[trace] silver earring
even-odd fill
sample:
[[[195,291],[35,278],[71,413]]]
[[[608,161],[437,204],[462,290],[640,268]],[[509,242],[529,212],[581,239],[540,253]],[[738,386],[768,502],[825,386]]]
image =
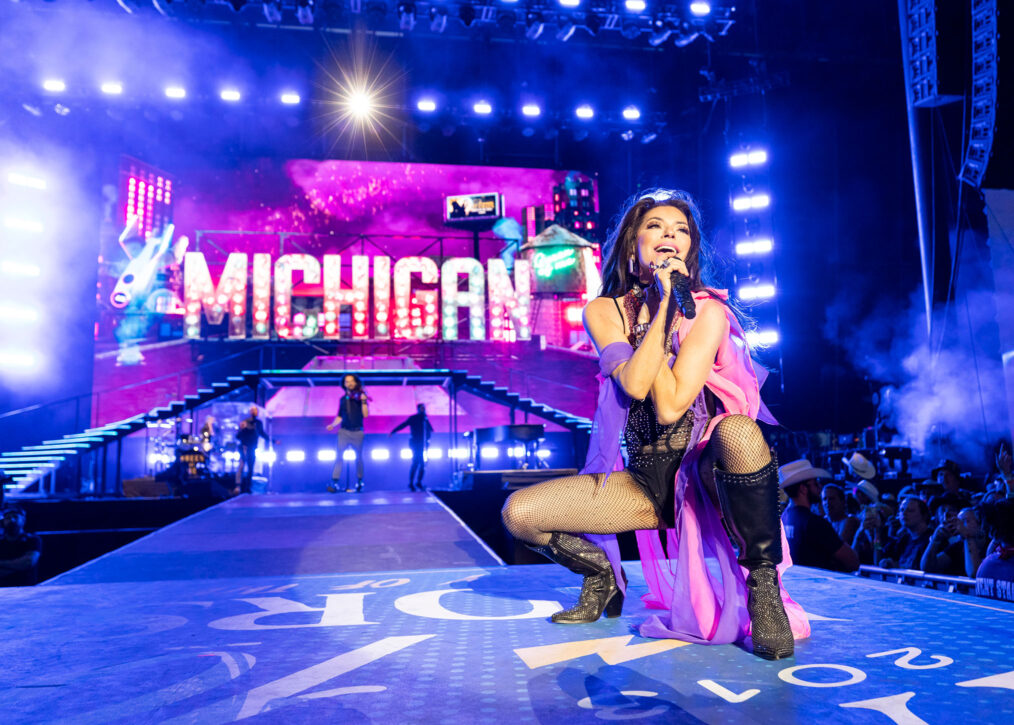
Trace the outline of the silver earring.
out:
[[[632,275],[636,274],[635,273],[634,262],[634,257],[630,257],[628,266],[629,272]]]

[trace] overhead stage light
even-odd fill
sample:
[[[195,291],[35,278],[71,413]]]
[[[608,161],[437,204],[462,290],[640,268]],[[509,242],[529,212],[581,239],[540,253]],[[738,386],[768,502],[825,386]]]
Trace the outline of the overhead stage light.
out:
[[[409,32],[414,29],[416,22],[416,5],[412,2],[402,2],[397,6],[397,10],[399,18],[399,28],[404,32]]]
[[[417,103],[417,110],[428,113],[436,111],[437,105],[435,101],[431,99],[420,99]]]
[[[280,99],[283,104],[288,105],[297,105],[301,102],[301,98],[298,93],[290,92],[286,92],[281,94]]]
[[[169,86],[165,88],[165,94],[168,98],[175,99],[181,99],[186,97],[186,91],[183,87],[177,86]]]
[[[353,117],[362,120],[368,119],[373,111],[374,103],[371,95],[362,91],[356,91],[349,95],[346,101],[346,107]]]
[[[291,449],[286,452],[285,457],[286,461],[291,462],[301,462],[305,461],[305,451],[296,449]]]
[[[16,323],[28,323],[37,321],[39,316],[37,309],[20,305],[0,304],[0,321],[4,321]]]
[[[301,25],[313,25],[314,21],[313,7],[314,3],[313,0],[296,0],[297,19]]]
[[[371,450],[371,457],[373,460],[384,461],[389,460],[390,456],[390,450],[386,448],[375,448]]]
[[[622,112],[623,118],[629,121],[634,121],[640,119],[641,113],[639,109],[635,106],[629,106],[624,108]]]
[[[756,255],[770,253],[773,249],[773,242],[769,239],[758,239],[756,240],[746,241],[737,243],[735,249],[737,255],[744,256]]]
[[[770,206],[770,197],[766,194],[756,194],[737,197],[733,200],[733,209],[736,211],[745,211],[753,209],[762,209]]]
[[[476,114],[481,115],[490,115],[492,112],[492,105],[485,101],[481,101],[473,104],[473,110]]]
[[[595,114],[591,106],[587,105],[582,105],[577,107],[575,111],[575,115],[580,119],[585,120],[589,120],[593,118]]]
[[[123,92],[123,87],[120,82],[112,81],[102,82],[100,88],[101,92],[108,95],[121,95]]]
[[[41,222],[33,220],[28,220],[12,217],[6,217],[4,220],[4,226],[9,229],[37,233],[41,233],[44,228]]]
[[[42,271],[38,265],[11,260],[0,261],[0,273],[12,277],[39,277]]]
[[[625,0],[625,7],[628,12],[640,13],[646,9],[646,4],[645,0]]]
[[[470,4],[465,3],[460,6],[458,14],[459,18],[463,24],[467,27],[471,26],[476,17],[476,9]]]
[[[748,344],[752,346],[764,346],[777,344],[780,340],[780,336],[777,330],[772,330],[750,330],[745,333]]]
[[[44,190],[48,187],[45,180],[41,178],[29,176],[18,172],[9,172],[7,176],[8,182],[15,185],[28,187],[40,190]]]
[[[448,17],[447,10],[444,8],[438,8],[434,6],[431,6],[428,11],[430,19],[430,31],[436,33],[443,33],[446,28]]]
[[[282,23],[282,5],[281,0],[266,0],[263,4],[263,11],[265,18],[268,23],[276,25]]]
[[[60,79],[45,79],[42,85],[44,90],[56,93],[66,91],[66,83]]]
[[[530,40],[536,40],[543,33],[545,25],[544,15],[541,12],[533,11],[526,14],[526,38]]]
[[[707,2],[700,1],[690,2],[690,10],[693,15],[700,17],[710,14],[711,10],[710,4]]]
[[[771,284],[759,284],[755,285],[749,285],[741,286],[738,290],[737,296],[742,300],[747,301],[762,299],[769,299],[775,296],[775,287]]]
[[[334,462],[337,458],[337,452],[333,449],[329,448],[327,449],[319,449],[317,452],[317,460],[324,462]]]
[[[664,21],[661,17],[657,17],[652,24],[653,29],[648,41],[652,47],[658,47],[667,41],[675,30],[675,25],[670,21]]]
[[[220,97],[223,101],[232,102],[238,102],[241,98],[241,94],[238,90],[234,89],[223,89],[220,93]]]
[[[18,350],[9,350],[0,350],[0,368],[7,369],[26,369],[34,367],[37,363],[37,358],[35,354]]]
[[[570,8],[577,8],[580,4],[581,0],[559,0],[559,4],[563,7]]]
[[[522,114],[527,117],[537,117],[541,115],[541,109],[538,105],[534,104],[525,104],[522,108]]]
[[[576,23],[568,21],[561,26],[556,35],[556,39],[562,42],[566,42],[572,37],[576,30]]]
[[[762,149],[757,150],[738,152],[730,156],[729,163],[732,168],[740,168],[748,166],[759,166],[767,163],[767,152]]]
[[[411,448],[402,448],[400,451],[400,459],[405,460],[411,459],[413,454]]]

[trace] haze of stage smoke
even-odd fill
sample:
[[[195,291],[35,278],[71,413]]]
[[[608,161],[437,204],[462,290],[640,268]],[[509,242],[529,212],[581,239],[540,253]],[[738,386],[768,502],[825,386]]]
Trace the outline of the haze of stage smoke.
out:
[[[915,452],[931,460],[945,456],[979,469],[986,463],[984,450],[1007,431],[1005,404],[1006,397],[1000,361],[983,343],[996,337],[996,312],[991,289],[967,292],[948,308],[938,306],[934,311],[934,345],[927,340],[921,288],[911,295],[902,307],[882,299],[868,316],[856,316],[855,290],[829,306],[824,336],[843,347],[852,365],[879,387],[878,422],[899,431],[890,444],[911,446]]]

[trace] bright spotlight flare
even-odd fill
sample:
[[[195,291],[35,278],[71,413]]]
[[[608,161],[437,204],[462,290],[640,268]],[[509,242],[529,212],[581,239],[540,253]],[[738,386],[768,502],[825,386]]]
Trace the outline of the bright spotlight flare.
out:
[[[323,87],[328,109],[325,120],[328,130],[338,132],[334,143],[347,134],[360,138],[365,146],[368,135],[378,139],[384,134],[397,142],[387,123],[396,121],[389,111],[394,107],[390,97],[390,90],[398,79],[396,73],[386,73],[388,60],[375,60],[374,51],[365,39],[357,38],[350,43],[348,50],[348,60],[344,61],[332,52],[333,68],[322,68],[331,82]]]

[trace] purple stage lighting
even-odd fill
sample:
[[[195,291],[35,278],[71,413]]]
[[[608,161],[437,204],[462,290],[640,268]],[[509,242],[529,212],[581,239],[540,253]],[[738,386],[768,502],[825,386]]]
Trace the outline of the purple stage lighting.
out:
[[[580,105],[575,111],[575,115],[579,118],[583,120],[589,120],[593,118],[595,114],[591,106],[585,105]]]
[[[690,2],[690,10],[693,15],[700,17],[710,14],[711,10],[710,4],[707,2],[700,1]]]
[[[485,101],[481,101],[473,104],[473,110],[476,114],[481,115],[490,115],[492,112],[492,105]]]
[[[433,99],[425,98],[421,99],[417,102],[417,109],[422,112],[429,113],[436,111],[437,105]]]
[[[301,100],[299,94],[292,92],[283,92],[280,97],[281,102],[286,105],[298,105]]]
[[[108,81],[102,83],[100,87],[101,92],[107,95],[121,95],[123,92],[123,88],[122,83],[115,81]]]
[[[541,115],[541,109],[538,105],[534,104],[525,104],[522,108],[522,114],[527,117],[537,117]]]
[[[44,90],[56,93],[62,92],[66,90],[66,83],[61,79],[53,79],[45,79],[42,84]]]
[[[645,0],[625,0],[625,7],[628,12],[639,13],[644,12],[646,8],[646,4]]]
[[[563,7],[570,8],[577,8],[580,4],[581,0],[559,0],[559,4]]]
[[[230,88],[221,90],[220,97],[223,101],[230,102],[238,102],[241,98],[241,94],[238,90]]]
[[[164,91],[166,96],[171,99],[182,99],[186,97],[186,90],[180,86],[167,86]]]

